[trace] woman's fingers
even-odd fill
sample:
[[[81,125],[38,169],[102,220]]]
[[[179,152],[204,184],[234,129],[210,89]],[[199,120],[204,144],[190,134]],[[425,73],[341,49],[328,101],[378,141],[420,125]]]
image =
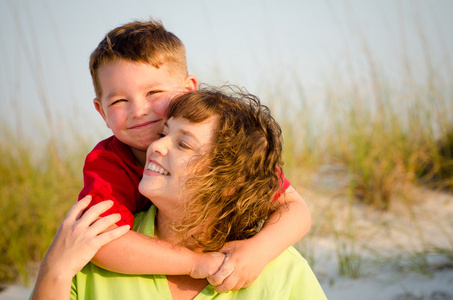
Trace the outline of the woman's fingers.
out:
[[[127,225],[118,227],[114,224],[121,219],[121,215],[118,213],[109,215],[104,217],[99,216],[113,206],[113,201],[108,200],[99,203],[89,208],[77,222],[78,227],[86,232],[85,233],[86,236],[93,236],[95,240],[96,247],[99,248],[113,240],[127,233],[131,226]]]
[[[72,206],[67,215],[66,219],[62,222],[46,255],[43,261],[44,265],[55,270],[66,270],[72,277],[86,265],[93,257],[101,247],[113,240],[127,233],[129,229],[129,225],[118,227],[114,225],[120,218],[119,214],[114,214],[103,217],[98,217],[113,205],[113,201],[104,201],[93,206],[86,210],[91,201],[91,197],[87,196]]]
[[[101,247],[115,239],[116,239],[125,234],[129,231],[130,227],[129,225],[125,225],[109,230],[98,235],[97,238],[98,242]]]
[[[66,219],[75,221],[79,219],[83,213],[83,212],[90,203],[92,199],[93,198],[89,195],[87,195],[71,207],[67,214]]]
[[[98,235],[103,232],[110,228],[112,229],[117,227],[119,227],[114,224],[117,222],[121,219],[121,215],[117,213],[103,217],[99,218],[88,227],[93,231],[95,235]]]
[[[92,199],[92,197],[88,195],[72,206],[68,213],[66,218],[63,223],[67,225],[59,229],[64,231],[63,236],[70,237],[73,244],[82,243],[93,246],[98,249],[99,248],[113,240],[125,234],[130,229],[130,225],[126,225],[118,227],[114,224],[121,219],[121,214],[113,214],[103,217],[99,216],[113,206],[113,201],[109,200],[98,203],[86,210]]]
[[[72,206],[68,213],[66,218],[63,223],[65,224],[64,228],[70,234],[84,238],[95,237],[106,231],[110,228],[113,229],[115,225],[121,218],[120,214],[113,214],[103,217],[99,216],[113,206],[113,201],[109,200],[98,203],[86,210],[91,201],[92,197],[88,195]],[[123,228],[107,235],[102,238],[101,246],[111,240],[120,236],[126,232],[131,227],[127,225],[127,229]]]
[[[105,217],[100,218],[93,223],[89,228],[93,233],[93,235],[97,235],[96,240],[100,247],[119,237],[125,234],[130,229],[130,225],[125,225],[118,227],[114,224],[121,219],[121,214],[113,214]]]
[[[102,213],[103,213],[113,206],[113,201],[109,200],[107,200],[96,204],[91,207],[87,210],[83,214],[77,222],[82,226],[89,226],[97,220]]]

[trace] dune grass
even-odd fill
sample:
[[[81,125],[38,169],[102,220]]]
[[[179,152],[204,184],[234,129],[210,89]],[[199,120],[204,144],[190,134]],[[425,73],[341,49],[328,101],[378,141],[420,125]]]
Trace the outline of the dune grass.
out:
[[[278,84],[265,86],[266,98],[270,99],[271,107],[291,107],[291,112],[285,111],[278,116],[283,124],[285,136],[285,160],[289,169],[303,167],[318,168],[323,165],[341,165],[348,180],[348,190],[344,192],[352,198],[385,210],[389,209],[392,200],[406,193],[405,187],[418,184],[441,189],[453,190],[453,82],[446,71],[453,66],[444,65],[437,70],[430,61],[424,71],[425,77],[409,73],[403,66],[408,63],[415,64],[416,62],[401,61],[401,68],[380,68],[376,66],[387,66],[370,52],[364,51],[363,57],[346,58],[344,63],[349,66],[332,66],[320,82],[324,82],[322,96],[311,97],[304,94],[303,81],[295,79],[296,91],[292,99],[297,105],[283,98],[281,89]],[[314,113],[317,107],[322,107],[322,114]],[[359,63],[359,67],[351,67]]]
[[[36,152],[39,147],[29,142],[15,140],[8,129],[4,129],[0,132],[2,136],[0,146],[0,169],[1,173],[0,186],[0,214],[3,220],[0,230],[0,282],[17,279],[18,274],[27,283],[28,266],[29,262],[39,262],[46,251],[60,223],[64,218],[69,207],[77,200],[77,196],[82,184],[81,171],[84,156],[70,155],[68,150],[63,157],[57,149],[55,142],[49,142],[37,156]]]

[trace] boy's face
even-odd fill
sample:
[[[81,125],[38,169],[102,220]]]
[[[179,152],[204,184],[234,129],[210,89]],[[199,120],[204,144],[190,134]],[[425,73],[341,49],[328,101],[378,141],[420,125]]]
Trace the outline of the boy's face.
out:
[[[102,91],[102,99],[94,99],[95,106],[115,136],[124,143],[130,146],[133,153],[137,158],[137,151],[145,153],[150,143],[158,138],[158,134],[162,132],[168,106],[171,99],[179,93],[196,90],[198,82],[194,76],[188,76],[184,80],[170,73],[168,64],[164,64],[158,69],[151,65],[123,60],[117,60],[102,65],[98,71],[99,80]]]

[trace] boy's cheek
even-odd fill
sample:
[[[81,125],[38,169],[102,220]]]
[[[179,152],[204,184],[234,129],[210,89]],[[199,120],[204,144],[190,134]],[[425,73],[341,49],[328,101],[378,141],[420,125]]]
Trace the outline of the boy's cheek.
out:
[[[162,93],[153,103],[153,110],[157,115],[165,117],[167,112],[168,107],[170,102],[176,95],[176,93],[172,92],[168,92],[166,93]]]

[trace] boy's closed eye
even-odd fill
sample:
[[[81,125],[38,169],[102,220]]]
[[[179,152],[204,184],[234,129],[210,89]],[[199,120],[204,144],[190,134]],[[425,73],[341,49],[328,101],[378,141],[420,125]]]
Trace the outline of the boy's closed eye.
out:
[[[114,100],[107,106],[111,106],[122,102],[126,102],[129,100],[125,99],[117,99],[119,100]]]
[[[153,95],[165,92],[162,90],[151,90],[153,91],[149,91],[147,95]]]

